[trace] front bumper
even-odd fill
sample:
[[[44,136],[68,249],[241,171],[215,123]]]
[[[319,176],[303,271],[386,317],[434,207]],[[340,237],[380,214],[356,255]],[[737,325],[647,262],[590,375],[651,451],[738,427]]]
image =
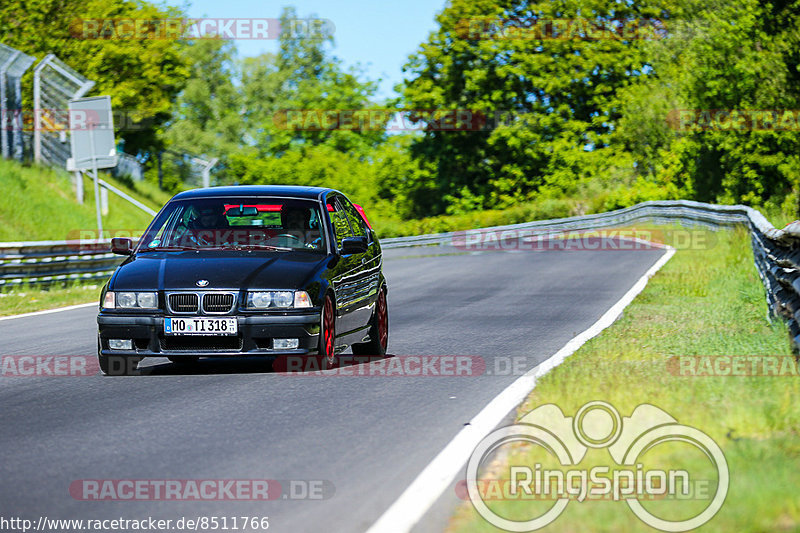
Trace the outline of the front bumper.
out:
[[[280,355],[304,355],[317,353],[320,327],[320,312],[311,310],[301,314],[236,316],[238,324],[238,334],[231,336],[164,335],[164,316],[121,315],[102,312],[97,318],[99,334],[99,354],[104,355],[119,355],[143,357],[217,356]],[[294,338],[299,340],[299,348],[290,350],[276,350],[271,347],[273,338]],[[108,339],[133,339],[133,350],[109,350]]]

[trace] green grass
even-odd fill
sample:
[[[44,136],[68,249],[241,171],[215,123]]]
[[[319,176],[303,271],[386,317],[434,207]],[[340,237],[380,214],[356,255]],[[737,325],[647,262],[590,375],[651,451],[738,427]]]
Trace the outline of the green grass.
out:
[[[84,178],[85,199],[83,204],[76,203],[74,186],[70,175],[64,171],[41,167],[24,167],[15,162],[0,160],[0,231],[0,242],[10,242],[40,240],[64,240],[77,237],[82,230],[96,230],[93,184],[90,179]],[[103,217],[104,229],[143,230],[153,217],[112,193],[109,193],[109,214]],[[169,197],[148,184],[136,184],[142,191],[133,190],[101,173],[101,178],[126,192],[154,210],[158,210]]]
[[[39,166],[25,167],[17,163],[0,159],[0,242],[78,239],[81,231],[96,232],[93,183],[89,178],[84,178],[85,199],[83,204],[77,204],[72,176],[63,171]],[[97,301],[103,282],[85,284],[55,285],[47,288],[33,286],[0,290],[0,316],[10,315]],[[152,219],[151,215],[109,192],[109,214],[103,217],[104,230],[142,231]],[[171,196],[149,183],[121,182],[101,173],[102,178],[157,211]]]
[[[730,490],[719,513],[701,529],[708,531],[800,531],[800,434],[800,377],[680,377],[668,372],[667,358],[683,355],[791,355],[788,334],[783,323],[767,321],[763,289],[754,268],[746,232],[720,232],[711,247],[702,250],[682,249],[666,264],[618,321],[541,379],[534,390],[518,411],[518,418],[541,404],[556,404],[570,417],[586,402],[596,400],[608,401],[624,416],[629,416],[637,405],[647,402],[669,413],[681,423],[694,427],[714,438],[726,455],[730,473]],[[623,502],[571,502],[562,514],[544,530],[555,531],[655,531],[637,519]],[[650,457],[651,462],[673,468],[708,466],[703,457],[678,444]],[[480,532],[497,530],[480,518],[468,501],[459,507],[450,524],[449,531]],[[542,503],[505,500],[489,505],[500,514],[517,520],[542,514]],[[541,459],[533,447],[521,446],[500,459],[493,471],[508,478],[508,464],[532,464]],[[614,466],[606,449],[589,450],[582,464]],[[674,503],[650,502],[650,510]],[[706,505],[695,500],[687,506]],[[673,519],[689,517],[669,514]]]
[[[99,302],[103,282],[72,284],[66,286],[53,286],[49,288],[36,287],[32,286],[14,288],[0,293],[0,316],[7,316],[62,307],[78,304],[94,302]]]

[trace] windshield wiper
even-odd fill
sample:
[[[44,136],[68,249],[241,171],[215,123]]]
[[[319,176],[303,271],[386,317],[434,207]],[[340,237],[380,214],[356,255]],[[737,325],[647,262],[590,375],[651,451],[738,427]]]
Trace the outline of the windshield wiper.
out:
[[[241,245],[232,245],[231,248],[238,250],[256,250],[261,249],[273,251],[293,251],[295,248],[285,247],[280,247],[271,245],[255,244],[243,244]]]
[[[195,251],[199,249],[195,247],[177,246],[158,246],[156,247],[146,247],[139,250],[139,253],[143,252],[156,251]]]

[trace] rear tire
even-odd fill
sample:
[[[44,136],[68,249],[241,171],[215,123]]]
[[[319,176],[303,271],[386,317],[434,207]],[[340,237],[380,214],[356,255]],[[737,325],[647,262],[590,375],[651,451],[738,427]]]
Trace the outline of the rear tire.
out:
[[[378,356],[385,356],[388,344],[388,309],[385,289],[381,288],[376,304],[376,308],[370,323],[369,334],[370,339],[367,343],[352,344],[352,350],[355,355]]]

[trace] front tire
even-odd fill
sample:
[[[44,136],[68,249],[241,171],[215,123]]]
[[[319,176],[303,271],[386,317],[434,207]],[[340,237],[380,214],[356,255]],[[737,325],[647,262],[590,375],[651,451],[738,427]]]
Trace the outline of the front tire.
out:
[[[352,350],[355,355],[380,356],[384,356],[387,352],[388,340],[388,309],[386,295],[386,291],[383,287],[380,291],[376,304],[376,308],[370,323],[369,334],[370,339],[367,343],[352,344]]]
[[[320,368],[323,370],[333,369],[338,367],[339,360],[335,352],[335,315],[333,299],[329,293],[325,298],[322,308],[320,325],[319,344]]]

